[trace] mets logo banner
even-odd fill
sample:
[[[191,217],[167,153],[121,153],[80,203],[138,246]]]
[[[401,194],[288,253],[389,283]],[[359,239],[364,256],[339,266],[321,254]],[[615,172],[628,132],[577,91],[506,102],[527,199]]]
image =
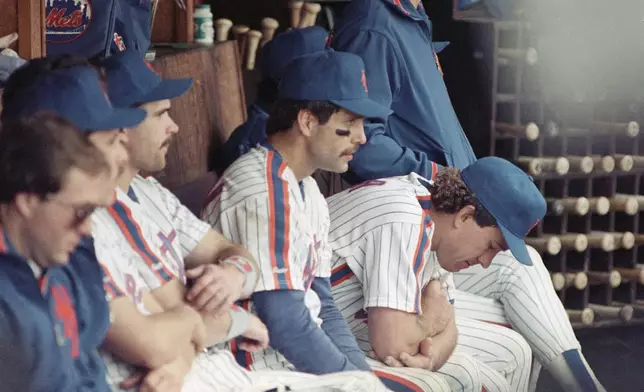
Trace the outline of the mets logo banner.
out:
[[[115,3],[121,0],[45,0],[46,10],[45,14],[47,53],[53,55],[64,53],[73,53],[90,56],[106,51],[108,46],[108,39],[113,33]]]

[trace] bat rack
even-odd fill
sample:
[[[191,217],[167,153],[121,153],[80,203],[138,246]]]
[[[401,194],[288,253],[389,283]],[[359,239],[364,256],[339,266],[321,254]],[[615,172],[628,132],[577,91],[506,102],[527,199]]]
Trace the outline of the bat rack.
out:
[[[441,58],[450,95],[462,125],[478,156],[495,155],[511,160],[530,174],[548,202],[547,216],[530,232],[527,242],[539,251],[551,275],[553,285],[564,305],[575,328],[582,328],[644,323],[644,261],[644,226],[640,227],[644,209],[644,180],[644,140],[638,131],[643,115],[638,103],[601,97],[544,98],[539,80],[539,54],[528,23],[473,18],[454,22],[452,46]]]

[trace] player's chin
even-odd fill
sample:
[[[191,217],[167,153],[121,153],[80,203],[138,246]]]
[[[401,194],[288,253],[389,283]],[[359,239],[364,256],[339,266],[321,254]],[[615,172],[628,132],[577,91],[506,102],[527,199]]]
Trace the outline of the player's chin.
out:
[[[343,159],[337,161],[332,165],[334,166],[328,170],[334,172],[337,173],[343,173],[347,172],[349,168],[348,161]]]

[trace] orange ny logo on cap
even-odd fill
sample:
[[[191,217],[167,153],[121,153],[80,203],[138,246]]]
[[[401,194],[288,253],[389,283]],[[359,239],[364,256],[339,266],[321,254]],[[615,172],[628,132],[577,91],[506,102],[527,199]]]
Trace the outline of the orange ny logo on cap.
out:
[[[368,88],[366,75],[365,70],[361,70],[361,82],[364,89],[364,91],[368,93]]]
[[[538,218],[535,223],[529,228],[526,234],[526,235],[530,233],[540,222],[540,221]]]

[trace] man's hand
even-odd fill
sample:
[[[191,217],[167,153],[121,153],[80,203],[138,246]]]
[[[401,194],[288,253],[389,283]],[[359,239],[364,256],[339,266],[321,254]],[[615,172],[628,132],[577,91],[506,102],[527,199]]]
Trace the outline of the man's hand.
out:
[[[453,308],[447,298],[446,290],[441,287],[440,281],[432,279],[422,291],[422,300],[421,300],[423,311],[421,318],[427,322],[430,328],[431,332],[429,337],[432,337],[442,332],[451,321],[453,316]]]
[[[267,348],[269,341],[268,332],[266,327],[259,318],[249,313],[249,322],[248,327],[242,335],[243,339],[240,343],[240,348],[245,351],[254,352]]]
[[[150,371],[146,375],[143,371],[134,374],[120,384],[120,388],[127,390],[133,388],[138,385],[139,387],[138,391],[143,392],[181,392],[185,376],[189,373],[195,356],[194,349],[189,349],[184,355],[179,357],[173,361],[158,368]]]
[[[231,265],[206,264],[208,265],[201,265],[186,271],[186,276],[194,281],[186,296],[186,300],[198,311],[218,314],[228,309],[234,302],[240,298],[242,290],[246,277],[243,272]]]
[[[384,363],[391,367],[404,367],[419,368],[434,371],[439,370],[435,360],[436,355],[431,337],[421,341],[419,348],[419,353],[413,356],[406,353],[401,353],[400,358],[396,359],[390,356],[384,359]]]

